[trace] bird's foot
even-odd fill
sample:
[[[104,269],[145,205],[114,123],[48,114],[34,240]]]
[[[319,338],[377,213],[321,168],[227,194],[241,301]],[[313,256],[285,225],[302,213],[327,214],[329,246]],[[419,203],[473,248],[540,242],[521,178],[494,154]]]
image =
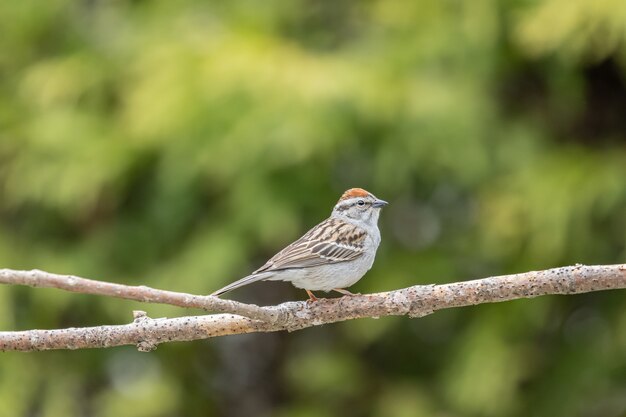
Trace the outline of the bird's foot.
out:
[[[307,303],[310,303],[318,301],[318,298],[309,290],[305,290],[309,296],[309,300],[307,300]]]

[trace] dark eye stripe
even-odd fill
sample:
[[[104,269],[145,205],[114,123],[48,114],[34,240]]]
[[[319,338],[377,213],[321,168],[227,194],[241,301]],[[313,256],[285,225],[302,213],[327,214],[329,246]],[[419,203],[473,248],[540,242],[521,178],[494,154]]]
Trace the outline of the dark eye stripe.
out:
[[[341,212],[349,209],[353,207],[363,207],[367,205],[371,205],[372,203],[368,201],[362,200],[364,199],[360,199],[358,200],[349,202],[349,200],[343,202],[336,206],[335,210]],[[364,204],[359,204],[360,201],[364,202],[362,203]]]

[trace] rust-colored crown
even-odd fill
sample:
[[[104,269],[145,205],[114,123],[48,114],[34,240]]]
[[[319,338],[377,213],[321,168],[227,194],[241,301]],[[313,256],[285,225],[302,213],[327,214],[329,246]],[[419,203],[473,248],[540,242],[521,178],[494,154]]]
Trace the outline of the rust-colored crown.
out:
[[[339,201],[343,201],[351,198],[360,197],[366,197],[371,196],[371,194],[365,190],[361,188],[353,188],[344,192]]]

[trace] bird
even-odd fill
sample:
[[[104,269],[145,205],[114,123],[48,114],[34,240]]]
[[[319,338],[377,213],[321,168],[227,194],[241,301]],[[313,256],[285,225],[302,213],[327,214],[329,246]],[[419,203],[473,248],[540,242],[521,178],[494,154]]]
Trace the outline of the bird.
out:
[[[297,288],[303,289],[308,293],[310,303],[319,299],[311,291],[336,291],[344,295],[355,295],[346,289],[359,281],[372,266],[381,238],[377,223],[382,208],[388,204],[362,188],[351,188],[344,192],[334,207],[330,217],[315,226],[298,239],[279,252],[251,274],[240,279],[212,293],[216,297],[235,289],[259,281],[289,281]]]

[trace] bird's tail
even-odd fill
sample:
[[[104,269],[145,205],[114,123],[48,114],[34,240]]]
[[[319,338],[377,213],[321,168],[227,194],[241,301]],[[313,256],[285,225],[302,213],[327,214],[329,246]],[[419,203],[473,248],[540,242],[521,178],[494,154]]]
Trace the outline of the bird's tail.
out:
[[[244,277],[218,290],[211,294],[211,296],[218,296],[234,289],[259,281],[269,278],[272,274],[261,273],[259,274],[252,274]]]

